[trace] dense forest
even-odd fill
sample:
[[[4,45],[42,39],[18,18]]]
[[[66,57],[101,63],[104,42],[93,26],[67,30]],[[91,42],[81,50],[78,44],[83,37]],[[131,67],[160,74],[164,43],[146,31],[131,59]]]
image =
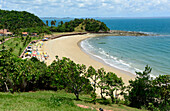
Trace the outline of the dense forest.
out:
[[[169,110],[170,94],[170,83],[169,85],[170,80],[168,75],[161,75],[155,79],[150,77],[151,69],[150,67],[146,66],[144,72],[136,72],[137,76],[134,80],[129,80],[129,86],[124,86],[124,84],[121,77],[118,77],[115,73],[111,72],[106,72],[103,68],[95,70],[91,65],[88,69],[85,65],[81,64],[77,64],[73,61],[68,58],[64,57],[60,60],[57,55],[55,60],[52,64],[48,66],[45,63],[41,62],[35,58],[31,58],[30,60],[24,60],[13,55],[10,50],[2,50],[0,53],[0,91],[3,92],[12,92],[10,93],[19,92],[31,91],[42,90],[51,90],[55,91],[64,90],[75,95],[77,100],[79,100],[79,97],[82,93],[91,95],[91,102],[95,104],[97,99],[96,88],[100,88],[101,90],[100,94],[101,100],[106,102],[109,99],[106,99],[106,95],[109,96],[112,104],[123,104],[134,107],[139,108],[143,108],[151,110],[160,110],[165,111]],[[124,96],[124,100],[121,100],[117,97],[121,95]],[[117,92],[115,97],[113,92]],[[88,80],[91,79],[91,81]]]
[[[0,8],[0,27],[3,28],[1,27],[6,26],[4,27],[12,31],[19,30],[21,28],[28,28],[32,27],[43,26],[45,25],[41,19],[33,14],[30,13],[25,11],[17,11],[11,10],[13,11],[1,10]]]

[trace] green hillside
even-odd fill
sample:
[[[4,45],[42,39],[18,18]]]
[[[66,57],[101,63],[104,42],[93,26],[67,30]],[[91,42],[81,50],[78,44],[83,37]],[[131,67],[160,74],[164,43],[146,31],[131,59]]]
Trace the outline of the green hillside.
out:
[[[94,19],[89,19],[85,18],[87,19],[76,19],[69,21],[71,22],[66,22],[64,23],[61,21],[58,27],[52,27],[51,26],[50,31],[55,32],[55,31],[58,32],[74,32],[72,31],[79,32],[106,32],[110,30],[106,25],[105,23]],[[54,24],[55,26],[55,23]]]
[[[12,30],[10,31],[12,31],[22,28],[27,28],[39,26],[44,26],[44,24],[42,20],[38,17],[33,14],[30,13],[25,11],[14,11],[0,10],[0,28],[2,28],[4,24],[5,28]]]
[[[91,100],[89,95],[81,95],[81,100],[79,101],[75,100],[75,99],[74,95],[70,93],[66,93],[66,92],[62,90],[63,91],[56,91],[58,92],[52,91],[41,91],[33,92],[15,93],[16,94],[4,93],[0,92],[0,107],[1,111],[5,111],[9,110],[16,111],[97,111],[96,109],[102,108],[106,110],[121,111],[145,111],[147,110],[142,110],[130,107],[120,104],[111,104],[105,105],[101,103],[98,103],[95,105],[91,103]],[[77,104],[80,104],[88,107],[90,108],[82,108],[77,106]],[[93,108],[94,110],[91,109]]]
[[[0,29],[5,28],[15,33],[20,33],[24,31],[32,33],[35,32],[39,34],[41,33],[45,33],[49,34],[52,32],[106,32],[110,30],[106,25],[105,23],[94,19],[88,19],[90,18],[82,19],[77,19],[77,18],[68,22],[63,23],[63,21],[61,21],[59,25],[56,27],[54,27],[56,22],[57,21],[52,21],[51,23],[52,27],[48,27],[48,23],[46,27],[44,23],[39,17],[38,17],[33,14],[30,13],[25,11],[17,11],[11,10],[13,11],[1,10],[0,8]],[[45,22],[47,23],[49,21]]]

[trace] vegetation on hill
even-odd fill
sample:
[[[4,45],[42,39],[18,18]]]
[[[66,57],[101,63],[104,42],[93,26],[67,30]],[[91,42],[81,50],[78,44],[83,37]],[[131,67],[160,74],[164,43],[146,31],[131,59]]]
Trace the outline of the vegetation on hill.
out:
[[[71,22],[67,22],[63,23],[62,20],[59,25],[57,26],[59,27],[55,27],[52,25],[56,25],[52,22],[51,21],[52,28],[51,26],[50,31],[63,32],[72,32],[74,31],[83,32],[87,31],[85,32],[106,32],[110,30],[103,22],[93,19],[89,19],[85,18],[87,19],[76,19],[69,21]],[[45,23],[48,25],[48,22]]]
[[[0,11],[0,26],[2,27],[0,27],[1,29],[4,25],[4,28],[10,29],[11,31],[15,31],[20,29],[21,28],[28,28],[32,27],[43,26],[45,25],[41,19],[33,14],[29,13],[30,12],[22,11],[22,12],[11,10],[13,11],[1,10]]]
[[[22,31],[23,32],[29,32],[29,34],[33,33],[37,33],[38,35],[43,34],[52,34],[52,31],[50,31],[50,27],[46,26],[36,26],[38,27],[25,28],[21,28],[19,31],[20,35]]]
[[[12,92],[10,93],[19,92],[31,91],[42,90],[51,90],[58,91],[63,89],[66,91],[74,94],[77,100],[81,98],[80,94],[90,94],[91,96],[90,101],[95,104],[102,101],[102,103],[107,104],[118,104],[120,103],[134,107],[140,108],[144,107],[150,110],[169,110],[169,99],[170,95],[169,90],[170,92],[169,76],[165,75],[161,75],[154,79],[150,77],[151,68],[147,66],[144,72],[137,72],[136,74],[138,75],[135,80],[129,81],[130,85],[126,88],[121,78],[117,77],[117,75],[111,72],[106,72],[103,68],[96,70],[91,66],[88,68],[84,65],[77,64],[67,58],[59,59],[56,55],[56,60],[52,64],[48,66],[44,63],[39,61],[35,58],[28,60],[23,60],[11,54],[11,52],[7,50],[2,50],[0,53],[0,91],[5,92]],[[98,101],[95,90],[97,86],[101,89],[101,101]],[[120,100],[117,95],[124,95],[125,101]],[[111,98],[111,101],[109,103],[107,98],[106,100],[105,94]],[[112,92],[117,92],[115,96]],[[90,83],[89,78],[93,79]]]
[[[93,19],[75,19],[68,22],[63,23],[63,21],[61,21],[57,27],[54,27],[56,23],[56,21],[51,21],[51,27],[48,26],[49,22],[47,20],[46,23],[46,27],[43,21],[38,17],[33,14],[30,13],[25,11],[13,11],[15,10],[10,11],[4,10],[0,10],[0,29],[4,28],[8,29],[16,34],[20,34],[22,32],[36,33],[40,34],[43,33],[51,34],[53,32],[72,32],[76,31],[81,32],[106,32],[110,30],[103,22]]]

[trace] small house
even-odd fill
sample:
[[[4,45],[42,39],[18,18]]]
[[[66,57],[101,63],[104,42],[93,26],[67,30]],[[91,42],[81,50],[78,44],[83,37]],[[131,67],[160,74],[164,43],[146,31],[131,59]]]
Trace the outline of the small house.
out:
[[[23,37],[24,36],[27,36],[28,34],[28,32],[22,32]]]
[[[34,36],[37,36],[37,33],[33,33],[30,35]]]
[[[0,36],[3,36],[3,32],[0,32]]]
[[[2,35],[7,36],[12,36],[14,34],[7,29],[0,29],[0,36],[4,36]]]

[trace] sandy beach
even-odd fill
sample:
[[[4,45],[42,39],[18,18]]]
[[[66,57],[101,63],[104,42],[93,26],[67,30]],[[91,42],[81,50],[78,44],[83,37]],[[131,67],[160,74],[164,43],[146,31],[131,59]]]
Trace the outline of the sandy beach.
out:
[[[85,35],[78,35],[63,37],[52,40],[50,40],[44,43],[44,47],[43,48],[44,52],[47,52],[49,56],[49,58],[50,59],[46,60],[47,65],[51,64],[55,59],[56,54],[57,56],[58,54],[59,58],[66,57],[70,58],[72,60],[77,63],[81,64],[85,64],[87,67],[92,66],[96,69],[103,68],[108,72],[112,72],[116,73],[120,78],[121,76],[124,82],[126,86],[127,85],[129,80],[135,78],[135,75],[128,72],[126,72],[122,70],[117,69],[113,67],[111,67],[105,64],[94,59],[89,55],[82,51],[82,50],[79,46],[79,42],[87,38],[91,37],[95,37],[97,35],[93,34],[87,34]]]

